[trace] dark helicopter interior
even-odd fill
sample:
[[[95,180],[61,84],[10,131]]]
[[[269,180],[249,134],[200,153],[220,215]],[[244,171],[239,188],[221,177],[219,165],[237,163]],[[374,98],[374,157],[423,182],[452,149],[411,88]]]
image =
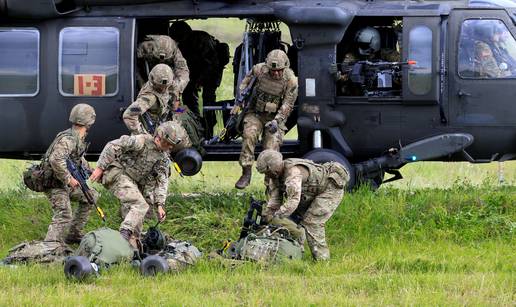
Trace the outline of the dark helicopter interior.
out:
[[[393,62],[401,62],[403,27],[402,17],[354,17],[341,41],[337,46],[337,68],[340,72],[340,77],[337,81],[336,91],[337,96],[350,97],[354,100],[367,99],[373,97],[379,97],[396,100],[401,99],[402,91],[401,73],[402,65]],[[358,42],[358,36],[361,30],[372,27],[379,35],[379,49],[367,55],[361,55],[358,48],[365,43]],[[362,47],[367,48],[369,43]]]
[[[244,77],[253,65],[264,62],[268,52],[274,49],[280,49],[286,52],[290,61],[290,68],[297,74],[297,50],[290,42],[290,33],[285,33],[285,25],[276,20],[260,19],[247,19],[242,30],[241,41],[228,41],[231,58],[224,71],[223,81],[219,87],[228,87],[229,82],[233,83],[232,92],[233,96],[229,97],[225,94],[218,97],[215,105],[203,105],[201,93],[199,96],[200,112],[201,116],[208,111],[216,111],[218,123],[213,132],[213,136],[222,130],[230,115],[230,110],[234,102],[234,97],[239,97],[238,86]],[[143,41],[147,35],[157,34],[170,36],[169,27],[177,20],[152,18],[153,19],[140,19],[136,20],[135,49]],[[237,131],[227,131],[228,136],[223,142],[207,143],[209,138],[205,139],[205,148],[211,159],[217,159],[217,154],[224,154],[226,160],[228,154],[236,157],[240,152],[240,139],[235,137]],[[296,151],[298,140],[285,140],[282,150],[288,155]],[[296,125],[296,119],[297,105],[286,124],[289,131]],[[189,23],[202,24],[205,19],[180,19]],[[222,42],[226,39],[218,33],[206,31],[211,35]],[[135,98],[138,93],[139,87],[135,79]],[[191,26],[195,31],[197,27]],[[136,67],[141,63],[135,63]]]

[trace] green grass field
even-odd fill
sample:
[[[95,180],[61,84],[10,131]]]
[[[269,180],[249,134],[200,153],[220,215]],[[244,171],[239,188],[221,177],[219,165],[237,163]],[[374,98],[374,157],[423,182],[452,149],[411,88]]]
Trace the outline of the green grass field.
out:
[[[327,263],[312,263],[308,250],[304,260],[267,267],[251,263],[231,269],[217,261],[203,259],[197,266],[180,273],[145,279],[127,264],[119,266],[86,283],[71,282],[65,279],[61,265],[37,265],[0,268],[0,305],[86,305],[190,305],[453,305],[490,305],[513,306],[516,302],[516,210],[515,161],[504,164],[505,184],[498,184],[497,164],[473,165],[462,163],[416,163],[402,169],[406,180],[384,185],[376,193],[365,189],[346,195],[341,205],[326,227],[333,258]],[[205,253],[220,247],[223,240],[237,237],[249,196],[263,198],[262,177],[255,174],[250,188],[244,192],[237,192],[231,187],[239,176],[236,162],[212,162],[205,164],[202,173],[190,178],[179,178],[174,173],[167,204],[168,218],[161,228],[176,238],[190,240]],[[4,256],[10,247],[24,240],[42,239],[51,217],[50,205],[43,195],[25,190],[20,183],[21,172],[27,162],[1,160],[0,167],[3,175],[0,180],[0,256]],[[100,205],[107,213],[109,226],[117,228],[120,222],[117,200],[101,187],[102,194]],[[94,229],[102,225],[93,212],[86,230]]]

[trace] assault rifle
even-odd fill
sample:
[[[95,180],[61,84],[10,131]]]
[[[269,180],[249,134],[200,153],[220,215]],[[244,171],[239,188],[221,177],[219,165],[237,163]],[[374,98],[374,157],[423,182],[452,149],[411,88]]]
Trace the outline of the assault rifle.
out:
[[[250,207],[247,212],[245,218],[244,216],[243,224],[240,235],[239,239],[246,237],[250,232],[255,230],[261,225],[262,213],[262,209],[265,202],[264,201],[256,200],[251,197],[250,202]]]
[[[238,120],[240,116],[244,116],[248,108],[249,103],[248,105],[247,101],[251,93],[255,83],[257,77],[253,76],[248,85],[245,89],[241,91],[239,95],[235,99],[234,106],[238,106],[241,110],[235,114],[231,114],[224,127],[220,133],[212,138],[205,143],[209,145],[220,142],[225,140],[231,130],[236,130],[239,120]]]
[[[153,135],[156,129],[156,125],[153,121],[148,112],[144,112],[144,113],[140,115],[143,125],[145,129],[149,134]]]
[[[74,179],[78,181],[81,189],[89,204],[95,206],[97,213],[104,223],[106,222],[105,214],[101,208],[97,205],[92,193],[91,189],[87,186],[87,179],[92,173],[82,165],[78,166],[70,159],[66,160],[68,170],[71,174]]]

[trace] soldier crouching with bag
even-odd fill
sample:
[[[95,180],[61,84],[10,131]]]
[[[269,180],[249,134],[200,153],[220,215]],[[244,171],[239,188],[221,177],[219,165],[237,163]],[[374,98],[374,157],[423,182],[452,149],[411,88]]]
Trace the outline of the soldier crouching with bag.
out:
[[[85,140],[88,131],[95,121],[95,110],[88,104],[78,104],[72,108],[69,119],[73,127],[59,133],[48,149],[43,158],[40,168],[44,175],[42,186],[43,190],[52,204],[53,216],[44,241],[52,241],[63,242],[68,244],[79,243],[82,237],[81,232],[87,221],[92,205],[87,200],[80,188],[79,183],[71,174],[67,168],[67,158],[77,165],[81,165],[88,170],[92,170],[84,157],[87,147]],[[79,205],[76,211],[72,214],[71,200],[78,201]],[[92,189],[92,194],[96,202],[99,195],[96,191]]]
[[[242,148],[239,160],[242,170],[242,175],[236,183],[235,187],[242,190],[250,184],[255,147],[259,137],[262,136],[262,140],[263,148],[279,151],[286,129],[285,123],[293,109],[298,93],[298,83],[297,78],[289,67],[289,59],[284,51],[277,49],[272,51],[267,55],[266,62],[255,65],[245,78],[241,81],[240,90],[244,90],[253,77],[256,77],[256,81],[249,104],[243,120],[243,135]],[[238,107],[236,105],[231,112],[235,113]]]
[[[341,202],[346,184],[349,180],[349,175],[343,166],[335,162],[330,162],[322,164],[318,164],[306,159],[289,159],[283,160],[281,153],[271,150],[265,150],[258,156],[256,166],[257,171],[264,174],[269,178],[266,184],[269,198],[266,207],[262,213],[266,222],[280,225],[288,229],[298,242],[303,244],[306,236],[314,260],[329,260],[330,254],[325,237],[325,224],[333,214]],[[291,217],[296,217],[300,220],[298,225]],[[299,225],[304,228],[304,232],[300,229]]]
[[[175,146],[181,146],[185,136],[180,132],[180,123],[169,121],[160,125],[156,130],[154,136],[147,134],[124,136],[107,144],[100,155],[96,168],[90,178],[93,181],[101,182],[107,188],[120,200],[124,219],[119,229],[121,234],[134,248],[138,248],[138,243],[142,229],[144,219],[150,205],[156,207],[159,220],[164,220],[166,216],[164,207],[166,199],[170,172],[170,165],[169,152],[174,150]]]

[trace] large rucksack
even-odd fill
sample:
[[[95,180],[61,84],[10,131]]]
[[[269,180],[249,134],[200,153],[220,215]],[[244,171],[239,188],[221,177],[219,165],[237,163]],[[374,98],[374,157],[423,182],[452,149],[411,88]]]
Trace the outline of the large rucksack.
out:
[[[186,131],[193,146],[203,157],[206,152],[202,146],[202,142],[204,139],[204,129],[197,115],[190,110],[185,106],[182,112],[174,112],[173,119],[178,121]]]
[[[87,233],[80,242],[80,247],[75,251],[75,256],[83,256],[99,266],[107,267],[111,265],[126,261],[131,261],[134,256],[134,250],[126,239],[123,238],[119,231],[104,227],[97,230]]]
[[[273,263],[291,259],[302,259],[305,248],[295,240],[293,240],[288,232],[285,228],[272,225],[268,225],[256,233],[250,233],[245,237],[229,245],[229,247],[223,251],[222,255],[228,258],[240,260],[248,260],[265,263]]]

